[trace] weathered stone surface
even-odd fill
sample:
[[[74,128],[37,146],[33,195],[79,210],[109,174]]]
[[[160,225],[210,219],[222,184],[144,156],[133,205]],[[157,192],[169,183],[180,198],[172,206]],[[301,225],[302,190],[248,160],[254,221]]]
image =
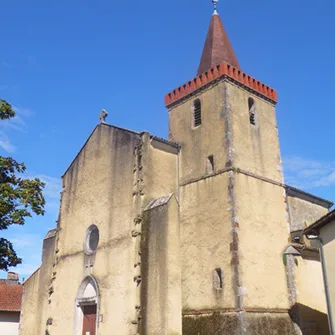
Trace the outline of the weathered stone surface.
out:
[[[212,315],[198,316],[183,316],[183,335],[238,335],[242,334],[251,335],[300,335],[299,331],[297,330],[288,314],[278,313],[245,313],[242,317],[236,313],[213,313]]]

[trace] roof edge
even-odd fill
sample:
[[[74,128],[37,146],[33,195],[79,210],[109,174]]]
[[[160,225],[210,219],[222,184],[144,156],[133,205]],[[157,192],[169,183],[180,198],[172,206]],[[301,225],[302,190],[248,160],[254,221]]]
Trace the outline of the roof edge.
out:
[[[94,133],[98,127],[103,126],[117,129],[118,130],[129,132],[135,135],[142,136],[142,135],[147,132],[139,132],[113,125],[105,123],[101,123],[96,125],[85,142],[80,149],[63,174],[61,177],[63,178],[70,169],[77,159]],[[153,135],[151,135],[148,131],[148,135],[149,134],[151,139],[153,139],[157,141],[173,147],[179,151],[181,147],[180,144],[176,143],[173,142],[163,138]]]
[[[105,123],[101,123],[96,125],[91,133],[76,155],[67,168],[61,177],[63,178],[70,169],[81,153],[98,127],[103,126],[104,126],[117,129],[120,130],[125,131],[138,135],[142,134],[141,133],[125,128],[120,127]]]
[[[43,240],[49,239],[55,237],[57,232],[57,228],[52,228],[54,229],[50,229],[47,233]]]
[[[145,208],[144,211],[148,211],[162,206],[168,204],[171,199],[174,195],[174,193],[170,193],[170,194],[165,195],[158,198],[153,199],[149,201],[149,202]]]
[[[13,313],[20,313],[21,311],[21,309],[0,309],[0,312]]]
[[[180,144],[179,146],[179,144],[165,139],[154,135],[151,135],[150,138],[157,141],[162,143],[165,144],[169,145],[179,150],[180,150],[181,146]]]
[[[335,210],[333,210],[327,214],[311,225],[304,230],[304,234],[306,235],[312,232],[319,232],[319,230],[329,223],[335,220]]]
[[[196,92],[200,89],[222,78],[228,78],[270,101],[275,104],[278,102],[277,93],[275,90],[243,72],[239,69],[225,62],[223,62],[218,65],[199,75],[165,95],[165,106],[169,107],[184,98]]]
[[[333,202],[314,195],[289,185],[285,185],[286,192],[288,196],[294,197],[311,202],[312,203],[319,205],[328,209],[330,209],[334,204]]]
[[[29,280],[40,270],[41,266],[40,266],[32,273],[30,273],[32,274],[28,276],[27,279],[24,280],[21,285],[23,286],[28,280]]]

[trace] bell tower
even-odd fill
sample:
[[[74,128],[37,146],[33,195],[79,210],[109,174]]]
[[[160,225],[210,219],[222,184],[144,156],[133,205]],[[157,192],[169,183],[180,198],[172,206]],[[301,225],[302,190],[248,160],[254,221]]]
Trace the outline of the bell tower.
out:
[[[288,238],[286,203],[275,109],[277,98],[275,90],[242,71],[216,7],[217,0],[213,0],[214,9],[196,77],[165,95],[165,102],[169,115],[169,140],[181,144],[180,161],[180,212],[182,271],[183,335],[246,334],[272,334],[274,329],[281,334],[295,334],[293,323],[288,314],[289,304],[284,263],[282,259],[283,248]]]
[[[166,95],[165,104],[169,111],[169,139],[183,145],[182,170],[181,178],[184,183],[190,179],[198,178],[209,172],[219,171],[228,167],[233,167],[253,173],[282,182],[282,176],[275,108],[277,101],[276,91],[252,77],[242,71],[219,15],[215,8],[211,19],[201,59],[196,77]],[[213,169],[208,169],[209,159]]]

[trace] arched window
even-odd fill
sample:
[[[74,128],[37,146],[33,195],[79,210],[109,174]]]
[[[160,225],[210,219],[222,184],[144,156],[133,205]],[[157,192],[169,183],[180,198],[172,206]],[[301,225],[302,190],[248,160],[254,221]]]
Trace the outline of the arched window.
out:
[[[193,104],[193,127],[197,127],[201,125],[201,103],[200,99],[196,99]]]
[[[213,270],[213,287],[216,289],[223,289],[223,276],[222,269],[220,268],[215,268],[217,269]]]
[[[249,118],[250,124],[255,125],[256,125],[256,111],[255,102],[253,98],[249,98],[248,100],[249,114]]]

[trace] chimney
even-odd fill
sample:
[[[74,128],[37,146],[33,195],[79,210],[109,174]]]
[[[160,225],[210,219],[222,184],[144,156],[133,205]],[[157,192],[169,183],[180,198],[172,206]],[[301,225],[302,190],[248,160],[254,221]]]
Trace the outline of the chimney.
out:
[[[18,273],[10,272],[8,272],[7,276],[7,280],[9,285],[17,285],[19,280],[19,276]]]

